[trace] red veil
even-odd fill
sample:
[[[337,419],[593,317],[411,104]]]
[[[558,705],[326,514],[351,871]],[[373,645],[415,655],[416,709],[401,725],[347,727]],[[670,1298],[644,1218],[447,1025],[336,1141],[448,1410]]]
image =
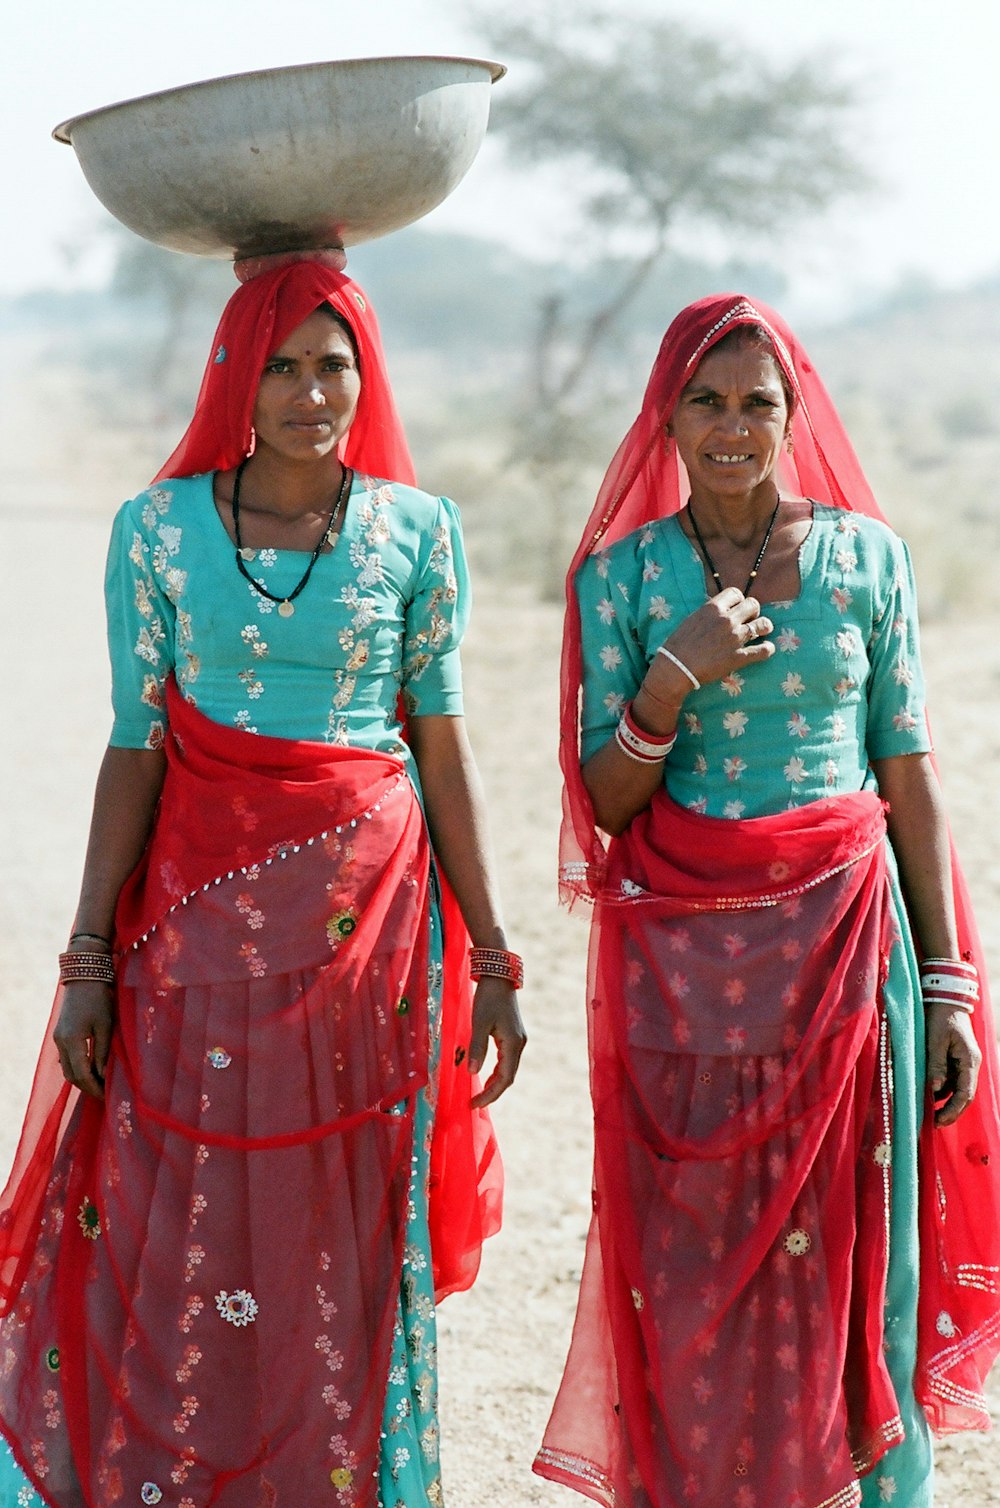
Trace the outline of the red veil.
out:
[[[355,419],[339,450],[344,465],[373,477],[415,485],[415,471],[389,380],[378,322],[368,296],[351,277],[316,260],[295,258],[272,265],[242,284],[229,299],[216,331],[191,424],[154,481],[232,468],[254,449],[252,418],[255,395],[267,359],[319,304],[328,303],[342,316],[354,334],[362,380]],[[467,962],[468,939],[461,913],[445,879],[440,876],[446,948],[445,995],[431,1187],[431,1225],[438,1296],[471,1286],[478,1270],[482,1240],[499,1228],[502,1178],[499,1156],[486,1111],[468,1112],[470,1078],[456,1071],[455,1055],[469,1037],[471,985]]]
[[[305,1463],[326,1465],[307,1495],[347,1504],[369,1502],[385,1396],[372,1382],[387,1357],[402,1263],[417,1091],[428,1083],[428,916],[432,855],[415,790],[399,759],[373,751],[264,737],[211,723],[168,682],[168,770],[155,831],[141,865],[122,891],[116,921],[119,1008],[102,1107],[63,1083],[48,1039],[39,1065],[13,1173],[0,1202],[0,1342],[16,1459],[49,1503],[171,1501],[231,1504],[301,1497]],[[377,325],[364,293],[344,274],[307,261],[270,269],[235,292],[221,319],[192,424],[157,479],[231,467],[252,449],[252,400],[267,356],[323,301],[338,309],[355,333],[363,382],[357,415],[342,448],[344,463],[370,475],[412,484],[413,467],[389,387]],[[460,911],[441,876],[445,974],[428,1199],[435,1287],[439,1297],[474,1281],[483,1239],[499,1227],[502,1172],[488,1116],[469,1104],[478,1086],[462,1064],[472,1022],[467,936]],[[249,1367],[254,1379],[250,1394],[231,1380]],[[284,1219],[294,1209],[293,1241]]]
[[[377,318],[364,292],[349,276],[313,261],[294,261],[260,273],[232,294],[218,326],[190,426],[154,480],[233,468],[253,450],[252,416],[257,388],[267,359],[305,318],[325,301],[343,317],[354,333],[363,382],[354,422],[340,449],[341,458],[346,465],[375,477],[414,485],[414,468],[390,386]]]
[[[740,294],[704,298],[685,309],[667,329],[637,418],[614,456],[569,571],[562,667],[560,757],[564,778],[559,884],[564,901],[597,900],[601,946],[592,943],[591,1050],[599,1055],[616,1031],[602,1003],[618,997],[627,1043],[609,1046],[607,1060],[627,1064],[636,1116],[644,1103],[669,1103],[678,1086],[643,1085],[642,1032],[656,1030],[643,993],[651,978],[669,1025],[672,994],[685,960],[664,956],[663,930],[712,886],[706,855],[722,864],[736,837],[744,838],[747,861],[781,833],[785,864],[790,842],[806,886],[828,878],[822,848],[815,849],[808,834],[788,832],[790,817],[723,823],[677,811],[664,797],[607,853],[580,770],[581,625],[573,580],[584,558],[650,521],[676,512],[688,497],[685,470],[664,426],[703,354],[733,329],[752,323],[766,328],[796,396],[791,453],[782,457],[782,484],[804,496],[883,519],[833,403],[802,346],[774,311]],[[928,1114],[921,1139],[921,1284],[917,1394],[935,1430],[988,1427],[982,1384],[1000,1346],[1000,1120],[996,1044],[985,978],[982,1005],[973,1020],[984,1062],[977,1099],[955,1126],[935,1131]],[[570,1422],[584,1395],[565,1385],[538,1468],[603,1502],[660,1503],[658,1495],[637,1496],[616,1477],[611,1456],[588,1455],[585,1433]],[[864,1470],[893,1439],[873,1440],[863,1432],[880,1414],[870,1412],[881,1385],[874,1359],[865,1399],[848,1399],[858,1469]],[[764,867],[760,874],[719,882],[711,906],[727,910],[732,896],[760,891],[763,916],[779,917],[788,897]],[[983,969],[981,945],[956,859],[954,867],[960,946]],[[573,1345],[584,1366],[594,1367],[589,1398],[600,1390],[600,1359],[609,1338],[582,1333],[579,1317]],[[860,895],[869,883],[863,821],[848,844],[847,866]],[[597,1069],[593,1085],[600,1143],[602,1113],[606,1121],[617,1092],[605,1069]],[[641,1310],[649,1295],[633,1293],[639,1316],[608,1316],[618,1339],[657,1321]],[[843,1048],[860,1091],[871,1068],[871,1041],[863,1051]],[[643,904],[649,873],[672,884],[670,905]],[[649,1239],[649,1221],[644,1232],[615,1231],[615,1263],[627,1263],[628,1241]],[[617,1385],[624,1405],[627,1385],[634,1388],[633,1408],[643,1408],[651,1373]],[[621,1144],[648,1142],[649,1130],[607,1124]],[[657,1155],[669,1162],[680,1135],[660,1126]],[[664,837],[681,845],[686,860],[664,856]],[[853,1334],[865,1338],[864,1317],[853,1317]],[[768,1113],[764,1090],[750,1117]],[[640,920],[622,919],[630,896]],[[606,1205],[615,1205],[614,1179],[606,1183]],[[823,934],[825,948],[837,928],[830,921]],[[857,1125],[858,1146],[871,1132]],[[756,1138],[748,1120],[748,1145]]]

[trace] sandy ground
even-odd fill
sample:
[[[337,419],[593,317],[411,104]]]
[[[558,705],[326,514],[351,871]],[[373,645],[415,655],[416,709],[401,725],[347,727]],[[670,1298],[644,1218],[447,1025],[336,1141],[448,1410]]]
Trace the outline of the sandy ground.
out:
[[[558,787],[555,763],[556,672],[559,626],[556,610],[501,584],[482,582],[466,658],[470,723],[488,792],[512,938],[526,956],[529,984],[524,996],[531,1038],[518,1085],[496,1111],[509,1175],[506,1228],[490,1245],[477,1289],[449,1300],[440,1312],[445,1487],[451,1508],[569,1506],[584,1500],[532,1477],[529,1468],[557,1384],[571,1324],[589,1208],[590,1153],[582,1001],[585,925],[556,911],[554,888]],[[0,862],[0,969],[5,1050],[0,1061],[0,1163],[8,1164],[50,1002],[54,960],[72,913],[95,773],[109,721],[99,586],[108,523],[99,513],[64,511],[18,487],[1,509],[7,571],[1,604],[5,673],[0,779],[5,794]],[[994,965],[1000,969],[1000,869],[995,752],[1000,703],[998,622],[956,620],[925,632],[925,649],[947,796]],[[984,1508],[999,1501],[1000,1447],[995,1436],[975,1436],[940,1449],[939,1508]],[[1000,1378],[992,1392],[1000,1411]]]

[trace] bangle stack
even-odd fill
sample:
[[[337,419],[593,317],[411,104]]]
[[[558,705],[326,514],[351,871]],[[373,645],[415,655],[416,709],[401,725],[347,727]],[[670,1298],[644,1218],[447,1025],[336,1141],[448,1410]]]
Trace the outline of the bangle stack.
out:
[[[486,977],[499,978],[512,984],[515,989],[522,989],[524,980],[524,970],[523,959],[516,953],[501,949],[485,947],[472,947],[469,955],[471,976],[474,981]]]
[[[631,759],[648,764],[658,763],[664,760],[676,742],[676,730],[668,735],[653,735],[640,728],[633,717],[631,703],[625,707],[615,732],[615,740],[620,750]]]
[[[110,953],[76,950],[64,952],[59,955],[59,981],[63,984],[76,981],[91,981],[113,986],[115,979],[114,961]]]
[[[979,976],[975,964],[961,959],[925,958],[920,965],[921,991],[925,1008],[932,1005],[944,1005],[973,1015],[980,998]]]

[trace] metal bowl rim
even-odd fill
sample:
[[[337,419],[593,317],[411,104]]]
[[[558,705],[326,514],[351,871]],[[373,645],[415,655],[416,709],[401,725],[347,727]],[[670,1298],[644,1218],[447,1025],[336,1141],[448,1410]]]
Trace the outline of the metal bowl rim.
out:
[[[238,80],[292,74],[339,67],[349,68],[364,64],[404,62],[440,62],[469,64],[489,69],[492,84],[505,77],[508,70],[504,64],[482,58],[444,54],[407,54],[383,56],[328,60],[253,70],[205,79],[125,99],[78,114],[65,120],[52,129],[51,135],[58,142],[72,146],[72,130],[80,124],[131,106],[167,99],[171,96]]]

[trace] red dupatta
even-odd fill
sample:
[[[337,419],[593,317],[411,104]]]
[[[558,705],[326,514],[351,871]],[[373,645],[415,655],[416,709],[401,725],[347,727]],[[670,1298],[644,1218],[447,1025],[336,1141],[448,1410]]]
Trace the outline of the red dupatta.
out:
[[[330,1496],[345,1508],[367,1502],[379,1458],[385,1376],[400,1277],[417,1091],[428,1085],[428,905],[431,857],[426,825],[405,766],[389,754],[251,735],[207,720],[167,682],[167,773],[154,835],[117,908],[118,1011],[102,1106],[40,1076],[27,1127],[60,1125],[74,1103],[79,1121],[64,1148],[49,1134],[30,1149],[0,1243],[5,1284],[0,1330],[9,1366],[21,1359],[15,1451],[29,1478],[56,1507],[125,1503],[177,1484],[187,1505]],[[437,1291],[468,1285],[495,1207],[477,1198],[477,1181],[491,1187],[497,1173],[487,1119],[470,1113],[470,1079],[451,1056],[440,1068],[437,1128],[446,1152],[431,1172]],[[463,978],[444,989],[445,1017],[470,998]],[[252,1397],[224,1382],[250,1368],[256,1377]],[[466,1040],[468,1015],[443,1027],[443,1038]],[[284,1237],[286,1210],[296,1237]]]
[[[320,261],[292,255],[253,275],[231,297],[218,324],[191,425],[154,480],[233,468],[253,450],[252,418],[255,396],[266,361],[299,324],[322,303],[329,303],[349,324],[357,347],[362,386],[354,421],[338,452],[344,465],[374,477],[415,486],[415,470],[390,385],[377,317],[366,293],[352,278]],[[464,1056],[470,1032],[472,983],[468,971],[468,936],[460,909],[444,876],[439,875],[445,948],[445,1004],[442,1029],[438,1114],[431,1154],[431,1228],[438,1296],[470,1287],[478,1271],[482,1240],[500,1226],[503,1177],[498,1148],[486,1112],[470,1112],[466,1101],[476,1088],[466,1072],[456,1073],[456,1059]],[[455,1179],[465,1184],[467,1198],[441,1199],[436,1192]],[[399,710],[405,735],[405,709]]]
[[[570,1358],[536,1469],[614,1508],[679,1508],[688,1501],[726,1508],[827,1508],[860,1502],[857,1477],[903,1435],[881,1345],[891,1146],[886,1037],[878,998],[892,927],[881,802],[871,792],[823,801],[787,813],[736,823],[687,813],[662,791],[610,849],[607,882],[596,904],[590,961],[589,1028],[595,1125],[595,1210]]]
[[[355,420],[340,449],[344,464],[372,476],[414,485],[414,468],[390,386],[377,320],[367,295],[351,278],[317,260],[294,260],[271,267],[238,288],[227,303],[216,332],[191,425],[155,479],[226,469],[239,463],[253,448],[252,414],[255,394],[267,358],[320,303],[330,303],[348,322],[357,344],[362,383]],[[498,1149],[486,1111],[472,1112],[468,1102],[478,1086],[463,1067],[458,1072],[470,1035],[472,986],[468,970],[468,937],[459,907],[443,875],[439,875],[446,965],[436,1126],[431,1155],[431,1226],[438,1296],[471,1286],[478,1270],[482,1239],[499,1229],[503,1178]],[[46,1052],[39,1064],[15,1164],[0,1204],[0,1307],[17,1289],[44,1195],[44,1169],[50,1165],[78,1096],[65,1087],[54,1054]]]
[[[256,394],[266,361],[282,343],[321,303],[328,303],[345,319],[355,337],[362,383],[355,419],[338,452],[345,465],[374,477],[414,485],[415,472],[390,386],[376,314],[361,287],[345,274],[313,261],[295,261],[263,271],[232,294],[218,325],[190,426],[154,480],[231,469],[253,450],[252,417]]]
[[[581,775],[579,752],[581,631],[573,580],[583,559],[651,520],[679,511],[688,494],[684,468],[664,426],[703,354],[741,324],[764,326],[798,400],[791,424],[793,451],[781,458],[781,485],[821,502],[884,519],[831,399],[802,345],[773,309],[738,293],[703,298],[682,311],[667,330],[649,379],[639,415],[612,460],[569,570],[561,677],[560,758],[564,779],[560,859],[560,893],[567,904],[601,895],[608,858]],[[954,1127],[934,1129],[929,1106],[921,1138],[921,1294],[917,1394],[937,1432],[989,1426],[983,1394],[984,1381],[1000,1346],[1000,1070],[982,947],[957,857],[953,854],[953,874],[960,947],[979,967],[983,998],[973,1022],[983,1059],[977,1098]],[[734,842],[742,824],[726,824]]]

